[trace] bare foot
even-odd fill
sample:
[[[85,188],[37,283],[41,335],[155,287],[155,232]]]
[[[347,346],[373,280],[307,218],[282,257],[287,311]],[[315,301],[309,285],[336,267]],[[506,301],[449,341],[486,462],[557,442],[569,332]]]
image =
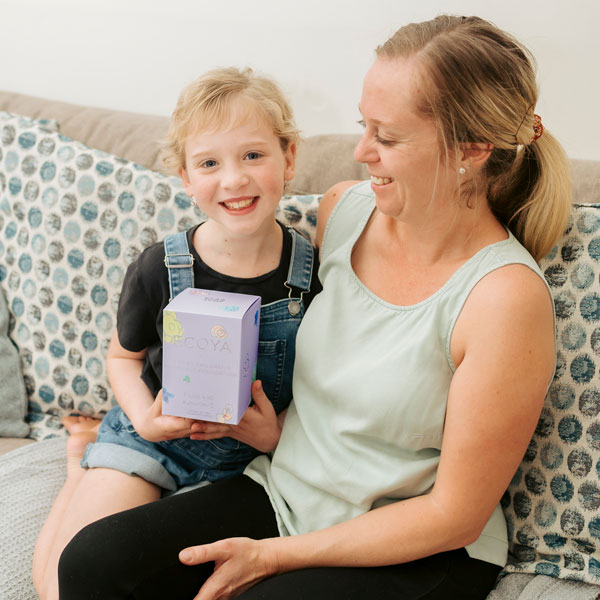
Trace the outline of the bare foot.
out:
[[[62,419],[62,423],[70,434],[76,434],[74,433],[93,431],[97,433],[101,420],[81,415],[77,415],[75,416],[69,416]]]
[[[67,440],[66,452],[68,459],[74,459],[78,462],[83,456],[86,446],[90,443],[95,442],[101,421],[93,418],[82,416],[68,416],[61,421],[70,434]]]

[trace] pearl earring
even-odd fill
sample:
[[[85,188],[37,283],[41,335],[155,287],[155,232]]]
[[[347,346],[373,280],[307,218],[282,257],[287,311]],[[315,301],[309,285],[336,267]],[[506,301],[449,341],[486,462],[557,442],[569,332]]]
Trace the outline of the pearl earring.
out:
[[[466,173],[466,169],[464,167],[460,167],[459,169],[459,173],[460,175],[464,175]]]

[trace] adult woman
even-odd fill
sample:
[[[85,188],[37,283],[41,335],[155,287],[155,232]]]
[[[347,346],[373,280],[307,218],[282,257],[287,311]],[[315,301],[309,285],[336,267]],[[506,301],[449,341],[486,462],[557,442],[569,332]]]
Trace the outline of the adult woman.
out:
[[[313,597],[484,598],[506,556],[506,532],[498,502],[522,456],[534,428],[554,366],[553,317],[550,296],[535,262],[504,225],[510,225],[537,259],[547,252],[564,228],[569,205],[568,180],[561,148],[534,118],[536,92],[533,71],[526,53],[513,39],[481,19],[444,17],[403,28],[377,50],[378,58],[366,76],[360,105],[365,131],[354,156],[369,167],[371,183],[337,185],[325,195],[319,212],[320,277],[325,287],[308,311],[298,336],[293,401],[272,461],[263,456],[252,463],[244,476],[111,517],[84,529],[64,551],[59,572],[62,598],[190,598],[202,586],[196,598],[288,598]],[[335,371],[327,358],[336,355]]]

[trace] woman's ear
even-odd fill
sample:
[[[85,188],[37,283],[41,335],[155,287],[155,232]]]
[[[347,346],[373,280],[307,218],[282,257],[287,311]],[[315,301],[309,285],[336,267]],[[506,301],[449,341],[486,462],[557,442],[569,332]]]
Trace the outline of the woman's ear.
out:
[[[488,159],[494,147],[494,145],[490,143],[476,143],[466,143],[461,145],[462,150],[461,155],[461,164],[463,163],[467,166],[473,168],[481,168]]]

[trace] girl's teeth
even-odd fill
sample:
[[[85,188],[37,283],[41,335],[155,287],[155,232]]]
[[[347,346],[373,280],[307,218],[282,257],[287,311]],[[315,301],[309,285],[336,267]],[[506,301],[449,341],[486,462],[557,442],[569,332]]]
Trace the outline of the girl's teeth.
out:
[[[385,185],[390,183],[394,180],[392,178],[382,177],[384,178],[379,177],[371,176],[371,181],[376,184],[379,185]]]
[[[253,198],[238,202],[224,202],[224,205],[229,209],[237,210],[245,208],[249,206],[254,202],[254,198]]]

